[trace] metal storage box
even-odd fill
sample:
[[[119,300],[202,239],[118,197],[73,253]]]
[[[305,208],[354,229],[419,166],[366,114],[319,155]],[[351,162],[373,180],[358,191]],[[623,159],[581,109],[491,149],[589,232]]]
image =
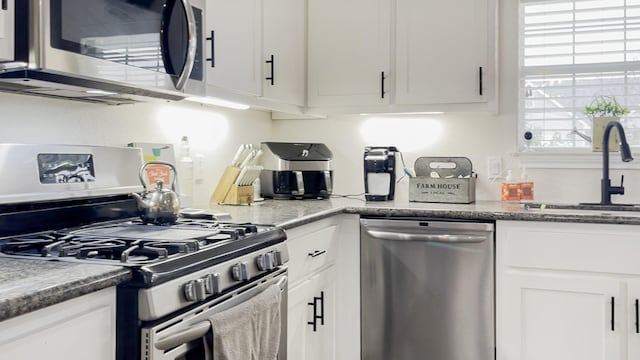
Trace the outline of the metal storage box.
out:
[[[465,157],[421,157],[416,160],[414,167],[416,177],[410,178],[409,185],[409,202],[461,203],[466,204],[475,202],[476,175],[473,171],[471,161]]]

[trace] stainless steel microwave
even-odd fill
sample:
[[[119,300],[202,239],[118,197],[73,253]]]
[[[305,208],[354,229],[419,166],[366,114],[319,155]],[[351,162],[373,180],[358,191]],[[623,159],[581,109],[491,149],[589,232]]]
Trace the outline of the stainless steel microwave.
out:
[[[0,63],[0,90],[11,90],[56,96],[92,98],[107,98],[111,95],[120,98],[148,97],[175,100],[194,95],[203,95],[205,90],[205,78],[203,62],[204,0],[26,0],[15,2],[15,49],[14,60]]]

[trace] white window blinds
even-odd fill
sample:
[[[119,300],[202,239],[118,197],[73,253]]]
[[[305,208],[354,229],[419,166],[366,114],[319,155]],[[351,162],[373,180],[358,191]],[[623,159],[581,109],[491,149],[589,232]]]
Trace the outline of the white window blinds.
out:
[[[621,121],[625,129],[628,141],[633,145],[640,145],[640,0],[576,0],[542,1],[520,0],[520,114],[519,133],[520,143],[524,144],[522,135],[526,131],[533,132],[533,138],[526,146],[551,149],[574,148],[591,148],[590,144],[584,137],[591,137],[591,119],[584,114],[584,109],[597,95],[614,96],[621,105],[628,107],[631,112],[623,117]]]

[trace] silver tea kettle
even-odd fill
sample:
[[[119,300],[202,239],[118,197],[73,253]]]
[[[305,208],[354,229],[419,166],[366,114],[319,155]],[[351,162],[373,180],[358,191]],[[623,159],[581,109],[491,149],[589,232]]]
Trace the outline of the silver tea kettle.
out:
[[[177,220],[180,208],[179,198],[175,191],[175,187],[177,175],[177,169],[170,163],[162,161],[149,161],[142,166],[139,173],[140,180],[145,189],[142,195],[131,193],[137,202],[138,208],[140,212],[140,217],[144,223],[150,223],[158,225],[165,225],[174,224]],[[151,191],[146,190],[147,185],[144,179],[145,175],[144,171],[148,165],[154,164],[165,165],[172,169],[173,173],[173,178],[170,190],[165,187],[161,179],[157,179],[155,189]]]

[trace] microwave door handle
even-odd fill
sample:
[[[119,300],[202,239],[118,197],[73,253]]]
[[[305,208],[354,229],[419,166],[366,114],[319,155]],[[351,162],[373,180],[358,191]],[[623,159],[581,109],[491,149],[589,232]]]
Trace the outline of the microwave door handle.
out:
[[[177,76],[177,79],[173,78],[174,85],[177,90],[183,90],[187,82],[194,65],[197,45],[197,38],[195,21],[195,17],[189,0],[171,0],[167,2],[171,4],[163,13],[161,33],[166,35],[161,36],[161,45],[164,50],[162,51],[165,67],[169,74]],[[183,67],[179,72],[175,69],[173,69],[169,47],[168,35],[169,31],[168,26],[170,22],[166,17],[170,16],[171,12],[170,10],[178,1],[182,3],[184,9],[187,22],[187,31],[188,35],[186,59]]]
[[[189,0],[181,0],[182,3],[185,10],[185,14],[187,19],[188,39],[187,59],[176,83],[176,88],[179,90],[183,90],[186,85],[196,60],[197,38],[197,31],[194,12],[193,14],[193,9]]]

